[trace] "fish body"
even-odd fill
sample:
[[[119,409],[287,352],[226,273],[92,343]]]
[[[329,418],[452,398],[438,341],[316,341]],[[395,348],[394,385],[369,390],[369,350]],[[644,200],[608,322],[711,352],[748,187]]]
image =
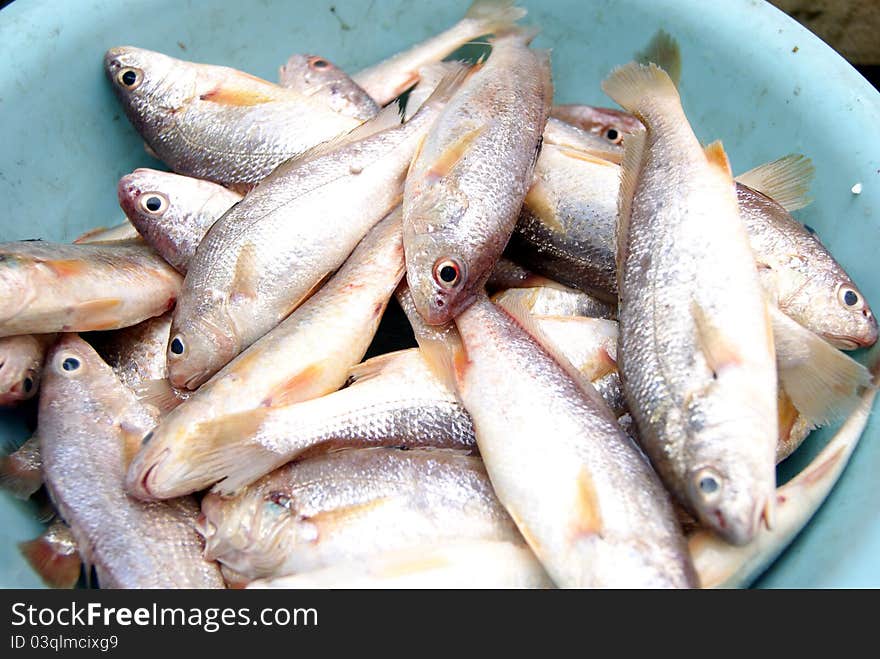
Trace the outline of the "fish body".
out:
[[[399,450],[378,448],[337,452],[282,467],[228,499],[211,492],[202,501],[207,554],[250,579],[298,574],[344,562],[358,561],[388,552],[454,541],[485,540],[523,543],[514,524],[497,500],[480,459],[443,450]]]
[[[591,386],[558,361],[511,316],[483,297],[455,319],[462,345],[446,365],[453,371],[460,397],[474,422],[478,446],[497,494],[554,582],[561,587],[686,587],[695,585],[695,575],[668,497],[644,456],[619,427],[613,414]]]
[[[280,578],[250,582],[248,588],[318,589],[339,588],[376,589],[380,588],[411,589],[552,588],[553,584],[529,548],[520,544],[492,541],[471,541],[385,553],[353,563],[337,564],[321,569]]]
[[[534,177],[507,251],[513,260],[552,279],[612,302],[616,301],[615,229],[617,216],[617,196],[620,168],[615,164],[574,148],[545,144],[536,164]]]
[[[246,189],[254,186],[282,163],[325,141],[350,131],[361,124],[361,120],[336,111],[321,100],[271,83],[230,68],[183,61],[157,52],[131,47],[108,49],[104,61],[105,71],[127,115],[153,152],[176,172]]]
[[[552,88],[548,54],[529,50],[530,35],[514,33],[494,39],[492,54],[480,70],[471,75],[441,113],[421,147],[407,176],[403,204],[404,232],[408,281],[416,307],[429,324],[443,324],[472,302],[484,284],[509,239],[532,176],[549,110]]]
[[[199,508],[191,498],[159,503],[138,502],[128,497],[122,487],[127,461],[155,420],[88,344],[73,334],[61,339],[48,357],[40,404],[40,437],[46,483],[62,517],[70,526],[84,561],[96,569],[100,585],[105,588],[221,588],[223,584],[217,565],[202,558],[203,545],[194,527]]]
[[[376,115],[380,109],[379,105],[356,83],[347,74],[325,58],[315,55],[293,54],[279,70],[279,84],[283,87],[297,91],[303,95],[321,99],[326,105],[339,113],[365,121]]]
[[[290,317],[228,365],[186,401],[164,418],[131,465],[126,483],[129,491],[142,499],[167,498],[198,490],[212,483],[212,463],[201,458],[204,444],[197,438],[210,432],[236,427],[243,437],[247,435],[244,427],[231,425],[236,414],[260,409],[263,415],[271,408],[311,399],[333,392],[345,383],[350,368],[362,359],[376,331],[383,312],[403,273],[403,253],[399,213],[395,213],[378,224],[367,236],[336,275]],[[259,423],[260,413],[244,418],[253,426]]]
[[[513,0],[476,0],[471,6],[463,19],[447,30],[429,39],[353,75],[351,79],[381,106],[386,105],[421,80],[419,72],[422,67],[440,61],[461,46],[481,36],[509,29],[521,18],[526,15],[526,10],[513,6]]]
[[[616,320],[616,305],[598,299],[581,291],[561,286],[540,286],[529,288],[513,288],[507,289],[493,296],[493,302],[513,301],[524,306],[532,315],[545,316],[576,316]]]
[[[640,441],[669,490],[702,522],[732,543],[747,544],[763,519],[772,517],[775,482],[775,449],[777,441],[777,385],[772,327],[745,228],[739,214],[733,182],[723,150],[718,143],[704,151],[691,130],[672,81],[659,67],[631,64],[616,70],[603,85],[606,93],[641,119],[648,130],[627,140],[620,196],[620,221],[618,230],[619,338],[618,361],[629,406],[638,427]]]
[[[181,285],[181,276],[145,245],[126,243],[67,245],[33,241],[0,244],[0,288],[7,292],[0,307],[0,337],[36,333],[72,332],[114,329],[131,325],[163,313],[173,306]]]
[[[120,179],[117,188],[120,205],[132,224],[156,252],[179,272],[185,275],[190,261],[193,257],[199,244],[211,226],[243,197],[239,194],[212,182],[162,171],[140,168]]]
[[[419,142],[437,115],[437,111],[458,83],[452,79],[438,89],[433,100],[406,124],[399,124],[335,149],[283,165],[211,227],[190,263],[180,298],[176,307],[169,348],[169,378],[173,385],[195,389],[243,350],[274,327],[306,299],[343,262],[368,230],[400,203],[404,175]],[[392,107],[374,120],[382,125],[398,116]]]

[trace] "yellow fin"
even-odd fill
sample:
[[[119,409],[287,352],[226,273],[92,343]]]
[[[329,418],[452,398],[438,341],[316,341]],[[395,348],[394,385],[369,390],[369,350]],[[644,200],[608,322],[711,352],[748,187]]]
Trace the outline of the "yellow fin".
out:
[[[667,72],[670,78],[676,87],[680,86],[682,63],[680,48],[677,40],[664,30],[660,29],[655,34],[643,50],[636,53],[635,58],[639,63],[646,64],[653,63]]]
[[[726,173],[727,176],[732,176],[732,170],[726,153],[720,140],[716,140],[704,148],[704,152],[709,163]]]
[[[316,363],[308,366],[297,373],[279,386],[274,388],[268,396],[263,400],[262,405],[266,407],[276,407],[283,406],[320,396],[323,392],[316,391],[314,385],[323,373],[323,365]]]
[[[811,203],[808,193],[815,176],[815,168],[810,158],[800,154],[790,154],[771,162],[761,165],[736,177],[736,181],[771,198],[790,212],[806,207]]]
[[[642,119],[647,105],[659,98],[673,98],[678,102],[678,92],[672,80],[664,70],[654,64],[644,65],[632,62],[623,66],[616,68],[602,84],[603,91],[625,109]],[[629,135],[626,141],[630,139]]]
[[[417,348],[410,348],[411,349],[397,351],[376,356],[352,367],[349,371],[348,380],[349,384],[353,384],[363,382],[378,376],[390,365],[396,363],[405,354]]]
[[[470,70],[470,64],[460,61],[445,61],[441,62],[433,62],[420,68],[418,86],[410,93],[405,106],[404,118],[407,122],[419,109],[439,85],[443,78],[457,73],[463,70]]]
[[[152,406],[156,409],[163,415],[169,412],[180,404],[183,400],[171,385],[167,379],[154,379],[152,380],[144,380],[133,387],[134,393],[141,403]]]
[[[871,385],[871,375],[868,369],[785,315],[775,307],[771,307],[770,314],[772,322],[780,385],[804,419],[811,425],[824,425],[848,415],[858,404],[863,390]]]
[[[254,106],[279,100],[279,96],[271,93],[258,91],[252,88],[236,86],[233,80],[227,79],[211,90],[201,95],[200,100],[222,105],[239,107]]]
[[[620,286],[624,263],[628,252],[628,241],[632,210],[632,202],[636,191],[636,187],[640,177],[646,142],[646,135],[643,131],[628,136],[624,145],[624,156],[621,164],[620,183],[618,195],[618,216],[616,230],[616,258],[618,286]]]
[[[596,165],[614,167],[616,164],[612,162],[591,154],[585,151],[576,149],[571,147],[559,148],[558,152],[566,157],[590,163]]]
[[[56,276],[61,277],[67,277],[79,275],[86,271],[87,267],[86,262],[80,259],[58,259],[54,260],[48,260],[43,263],[51,269]]]
[[[50,588],[67,589],[74,588],[79,579],[81,571],[82,562],[76,548],[76,542],[69,528],[63,522],[56,520],[42,535],[33,540],[19,543],[19,550],[32,568]]]
[[[577,493],[572,510],[574,517],[574,524],[572,530],[572,539],[575,540],[583,536],[600,534],[602,530],[602,519],[598,496],[591,476],[586,469],[582,469],[577,479]]]
[[[257,248],[251,243],[246,243],[240,250],[236,263],[232,282],[230,287],[231,297],[242,296],[250,298],[256,298],[257,294],[258,279]]]
[[[465,155],[476,140],[485,132],[486,126],[481,125],[461,135],[458,139],[448,146],[432,164],[426,173],[426,177],[435,180],[442,179],[450,173],[461,159]]]
[[[392,103],[384,108],[374,117],[357,126],[350,131],[337,136],[315,146],[295,157],[288,162],[297,162],[315,159],[337,150],[345,146],[362,140],[386,130],[401,125],[400,109],[397,103]]]
[[[82,317],[84,322],[88,322],[88,329],[92,331],[98,331],[116,328],[119,322],[119,318],[116,312],[122,304],[122,300],[118,298],[106,298],[87,301],[76,305],[75,310],[77,315]]]
[[[735,346],[731,345],[721,329],[713,325],[711,320],[697,302],[693,301],[691,307],[692,315],[695,325],[698,345],[706,361],[708,367],[716,375],[722,372],[725,368],[742,363],[741,356]]]

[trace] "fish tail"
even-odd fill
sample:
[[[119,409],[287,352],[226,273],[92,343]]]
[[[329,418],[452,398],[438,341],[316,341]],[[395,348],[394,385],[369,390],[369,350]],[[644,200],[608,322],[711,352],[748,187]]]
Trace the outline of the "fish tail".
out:
[[[871,385],[871,371],[782,313],[778,308],[771,307],[770,311],[777,356],[777,362],[780,384],[802,417],[811,425],[824,425],[848,415],[858,404],[863,390]]]
[[[44,583],[52,588],[70,589],[76,586],[81,572],[82,562],[71,537],[70,542],[59,542],[51,538],[49,533],[57,528],[54,524],[52,529],[35,539],[18,544],[22,554],[34,571],[40,576]],[[69,528],[65,534],[69,535]]]
[[[631,62],[614,70],[602,84],[604,92],[625,109],[644,121],[658,102],[671,100],[679,104],[678,92],[670,76],[662,69],[654,64],[643,65],[635,62]]]
[[[475,0],[466,13],[464,18],[475,22],[477,26],[476,36],[484,34],[494,33],[508,29],[527,14],[527,10],[514,5],[515,0]]]

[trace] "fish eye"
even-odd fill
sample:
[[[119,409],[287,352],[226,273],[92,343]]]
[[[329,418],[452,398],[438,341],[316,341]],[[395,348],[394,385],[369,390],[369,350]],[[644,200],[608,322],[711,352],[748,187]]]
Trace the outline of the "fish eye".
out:
[[[324,59],[320,58],[312,58],[309,63],[310,67],[316,69],[327,69],[330,65],[328,61]]]
[[[705,467],[697,471],[693,476],[693,484],[698,495],[705,503],[709,504],[718,499],[721,493],[723,482],[722,476],[715,470],[709,467]]]
[[[143,437],[142,442],[142,446],[147,444],[152,439],[154,434],[154,430],[151,430]]]
[[[175,336],[170,344],[170,351],[175,355],[182,355],[185,351],[185,345],[180,336]]]
[[[864,306],[862,298],[856,290],[847,285],[843,284],[838,289],[838,300],[846,307],[853,310],[859,310]]]
[[[289,496],[283,492],[276,491],[270,493],[267,497],[268,501],[273,504],[289,510],[291,504],[291,500]]]
[[[81,365],[81,361],[76,357],[72,356],[67,356],[69,357],[64,358],[61,364],[61,367],[63,371],[70,373],[74,372],[80,369]]]
[[[28,376],[29,377],[25,377],[22,383],[22,389],[25,394],[29,394],[33,390],[34,382],[32,378]]]
[[[164,194],[156,192],[150,192],[143,194],[140,198],[139,203],[142,209],[147,213],[158,216],[163,214],[167,209],[169,205],[169,200]]]
[[[454,288],[462,281],[462,270],[461,266],[455,259],[445,258],[437,261],[434,266],[433,271],[434,280],[442,287],[447,288]]]
[[[621,132],[612,127],[606,130],[604,135],[606,139],[610,142],[614,144],[618,144],[622,141],[622,137]]]
[[[139,86],[143,79],[143,71],[139,69],[131,67],[127,67],[120,69],[116,76],[116,79],[119,85],[128,89],[132,90]]]

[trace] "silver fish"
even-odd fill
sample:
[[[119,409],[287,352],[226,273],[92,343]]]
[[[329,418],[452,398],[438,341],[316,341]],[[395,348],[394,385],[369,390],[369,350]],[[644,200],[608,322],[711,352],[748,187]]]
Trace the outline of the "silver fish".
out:
[[[323,568],[345,561],[357,561],[386,552],[461,540],[487,540],[523,543],[515,526],[496,498],[480,459],[451,451],[419,449],[408,451],[381,448],[340,451],[282,467],[229,500],[210,492],[202,501],[206,554],[249,578],[277,577]]]
[[[364,127],[364,131],[380,131],[358,140],[352,134],[340,148],[325,147],[311,156],[284,164],[213,225],[192,258],[175,312],[168,357],[170,382],[178,387],[196,388],[242,351],[288,316],[343,262],[367,231],[399,204],[406,170],[418,143],[461,80],[455,76],[437,89],[433,98],[411,121],[401,125],[395,109],[390,107]]]
[[[615,319],[617,314],[616,305],[598,299],[584,292],[561,286],[542,286],[529,288],[509,288],[493,296],[493,301],[500,303],[504,301],[514,302],[525,307],[532,315],[555,316],[578,316],[594,318]]]
[[[242,196],[215,183],[162,171],[140,168],[120,179],[117,188],[119,203],[128,218],[148,243],[170,264],[181,274],[186,274],[189,262],[193,257],[199,244],[211,226],[235,204],[241,200]]]
[[[152,152],[178,173],[248,189],[263,179],[282,163],[325,141],[346,133],[361,124],[361,120],[336,111],[323,101],[229,68],[182,61],[157,52],[131,47],[108,49],[104,59],[105,71],[127,115]]]
[[[462,345],[449,341],[444,345],[427,347],[454,379],[460,396],[474,423],[478,445],[498,496],[554,582],[561,587],[695,587],[695,574],[669,499],[644,456],[618,426],[616,419],[592,386],[578,375],[564,357],[562,363],[523,329],[524,317],[516,320],[482,296],[455,319]]]
[[[67,245],[33,241],[0,244],[0,288],[6,292],[0,307],[0,337],[36,333],[71,332],[114,329],[131,325],[165,312],[174,304],[181,284],[181,276],[146,246],[129,243]]]
[[[46,483],[61,515],[70,525],[83,559],[95,567],[100,584],[104,588],[168,587],[219,588],[224,584],[216,564],[202,558],[202,543],[194,527],[199,508],[192,499],[179,499],[173,502],[143,503],[127,497],[122,488],[126,462],[155,420],[87,343],[75,335],[65,335],[48,356],[39,411],[41,445]]]
[[[470,303],[482,288],[508,240],[531,180],[549,110],[552,93],[549,53],[529,50],[528,45],[534,35],[516,32],[493,39],[493,51],[485,65],[472,74],[445,108],[427,136],[413,162],[405,184],[403,208],[407,277],[416,307],[429,324],[444,324]]]
[[[646,124],[647,131],[627,138],[622,175],[618,237],[618,264],[620,341],[618,360],[629,407],[638,426],[640,441],[669,490],[704,524],[734,544],[748,544],[762,519],[770,523],[774,506],[777,386],[772,328],[747,235],[737,207],[735,188],[723,149],[718,142],[703,150],[688,124],[674,85],[662,69],[633,63],[616,70],[602,85],[607,94]]]

